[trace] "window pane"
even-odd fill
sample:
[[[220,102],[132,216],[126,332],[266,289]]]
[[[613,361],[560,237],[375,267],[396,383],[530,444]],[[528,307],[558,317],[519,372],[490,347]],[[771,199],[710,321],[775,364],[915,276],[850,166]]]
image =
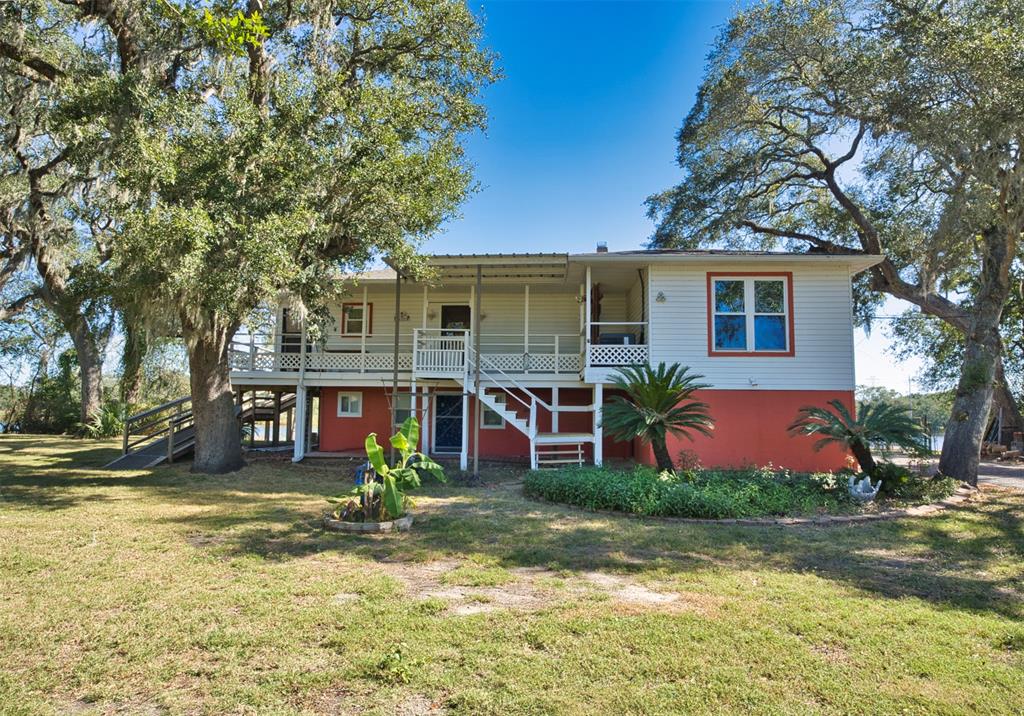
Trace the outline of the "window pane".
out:
[[[716,312],[727,313],[740,313],[744,312],[744,282],[737,280],[725,280],[723,281],[715,281],[715,308]]]
[[[755,307],[755,312],[760,313],[784,313],[784,281],[754,281]]]
[[[401,426],[412,414],[412,398],[411,394],[400,394],[396,396],[394,408],[395,414],[395,426]]]
[[[755,350],[786,350],[786,324],[784,316],[755,316],[754,321],[755,343]]]
[[[491,409],[485,406],[482,414],[483,420],[483,425],[490,427],[501,427],[503,424],[503,418],[497,413]]]
[[[747,346],[746,335],[746,316],[718,315],[715,318],[715,350],[746,350]]]

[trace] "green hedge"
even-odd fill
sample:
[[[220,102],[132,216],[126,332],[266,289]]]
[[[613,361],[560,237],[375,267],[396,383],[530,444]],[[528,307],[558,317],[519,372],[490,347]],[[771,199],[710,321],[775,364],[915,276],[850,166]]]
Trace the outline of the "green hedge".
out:
[[[527,475],[524,488],[527,495],[590,509],[620,511],[640,515],[722,519],[746,517],[799,516],[856,512],[861,506],[848,496],[846,474],[818,473],[810,474],[763,468],[740,470],[697,470],[671,475],[647,466],[638,466],[628,471],[591,467],[532,472]],[[902,470],[899,486],[891,492],[892,500],[902,502],[931,502],[950,496],[957,486],[953,479],[934,480],[910,475],[909,471]]]
[[[722,519],[727,518],[851,512],[854,506],[848,496],[844,477],[827,473],[803,474],[767,469],[729,471],[699,470],[678,475],[660,474],[652,467],[638,466],[629,472],[591,467],[531,472],[525,480],[526,495],[591,509],[614,510],[643,515]]]

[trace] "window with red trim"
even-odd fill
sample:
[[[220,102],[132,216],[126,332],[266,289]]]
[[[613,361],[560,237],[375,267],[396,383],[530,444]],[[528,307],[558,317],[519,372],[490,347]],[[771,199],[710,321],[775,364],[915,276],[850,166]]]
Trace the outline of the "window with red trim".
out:
[[[363,303],[345,303],[342,305],[341,324],[341,334],[345,336],[357,336],[363,334]],[[372,334],[372,303],[366,303],[366,335]]]
[[[709,355],[743,356],[758,355],[793,356],[792,275],[787,273],[708,273],[708,339]]]

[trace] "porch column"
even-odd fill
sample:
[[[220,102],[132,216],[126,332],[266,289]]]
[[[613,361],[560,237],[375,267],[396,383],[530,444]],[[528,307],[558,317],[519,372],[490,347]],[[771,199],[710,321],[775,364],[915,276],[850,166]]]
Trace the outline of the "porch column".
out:
[[[584,367],[588,366],[590,362],[590,350],[592,331],[591,327],[592,317],[592,293],[591,268],[588,264],[586,271],[585,306],[585,313],[584,352],[585,358]]]
[[[552,408],[553,406],[551,421],[551,429],[553,433],[559,433],[559,387],[555,385],[552,389]]]
[[[274,412],[272,420],[272,446],[276,447],[279,443],[280,431],[281,401],[281,390],[274,391]]]
[[[393,324],[394,335],[393,343],[392,393],[390,418],[392,427],[395,423],[398,395],[398,383],[399,353],[400,345],[399,341],[401,313],[401,274],[396,270],[395,295],[395,304]],[[390,460],[394,463],[395,455],[395,446],[389,445]],[[365,325],[365,313],[364,315],[364,327]]]
[[[362,298],[362,320],[360,340],[360,373],[365,372],[366,354],[366,342],[369,318],[367,314],[368,306],[368,288],[364,283]],[[345,333],[345,328],[342,324],[342,333]],[[344,315],[342,315],[342,321],[344,321]]]
[[[529,371],[529,325],[530,303],[530,287],[527,283],[524,287],[524,336],[523,340],[524,350],[524,363],[523,367],[524,371]],[[557,373],[557,365],[556,370]]]
[[[462,420],[461,433],[462,431],[460,458],[460,469],[465,472],[468,468],[469,434],[469,407],[470,395],[468,385],[463,387],[462,395],[463,399],[462,404]]]
[[[303,459],[306,449],[306,432],[305,428],[306,420],[306,416],[307,390],[305,384],[299,383],[296,389],[295,420],[293,462],[298,462]]]
[[[476,356],[474,378],[475,409],[473,419],[473,452],[474,456],[473,473],[475,477],[479,477],[480,429],[480,415],[482,408],[480,397],[481,350],[480,321],[482,285],[482,266],[478,264],[476,268],[476,286],[474,298],[475,306],[473,313],[473,320],[474,326],[473,330],[474,352]]]
[[[603,428],[602,423],[603,387],[603,383],[595,383],[593,391],[593,411],[594,455],[594,464],[600,467],[603,463]]]
[[[430,433],[429,400],[429,386],[423,386],[422,391],[421,410],[419,419],[421,423],[421,452],[428,455],[431,451]]]

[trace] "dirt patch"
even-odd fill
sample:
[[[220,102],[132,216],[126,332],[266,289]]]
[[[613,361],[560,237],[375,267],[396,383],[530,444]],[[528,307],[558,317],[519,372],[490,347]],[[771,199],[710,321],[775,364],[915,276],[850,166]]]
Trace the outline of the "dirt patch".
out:
[[[669,590],[661,591],[623,576],[594,571],[584,573],[578,577],[569,576],[541,567],[525,567],[508,570],[515,578],[498,586],[467,586],[444,584],[443,576],[465,564],[452,559],[423,563],[388,562],[380,564],[386,574],[403,582],[408,593],[415,598],[441,600],[447,603],[446,613],[463,616],[505,610],[535,611],[564,602],[576,602],[581,595],[600,595],[629,610],[692,611],[710,616],[720,605],[720,600],[710,600],[707,595]]]

